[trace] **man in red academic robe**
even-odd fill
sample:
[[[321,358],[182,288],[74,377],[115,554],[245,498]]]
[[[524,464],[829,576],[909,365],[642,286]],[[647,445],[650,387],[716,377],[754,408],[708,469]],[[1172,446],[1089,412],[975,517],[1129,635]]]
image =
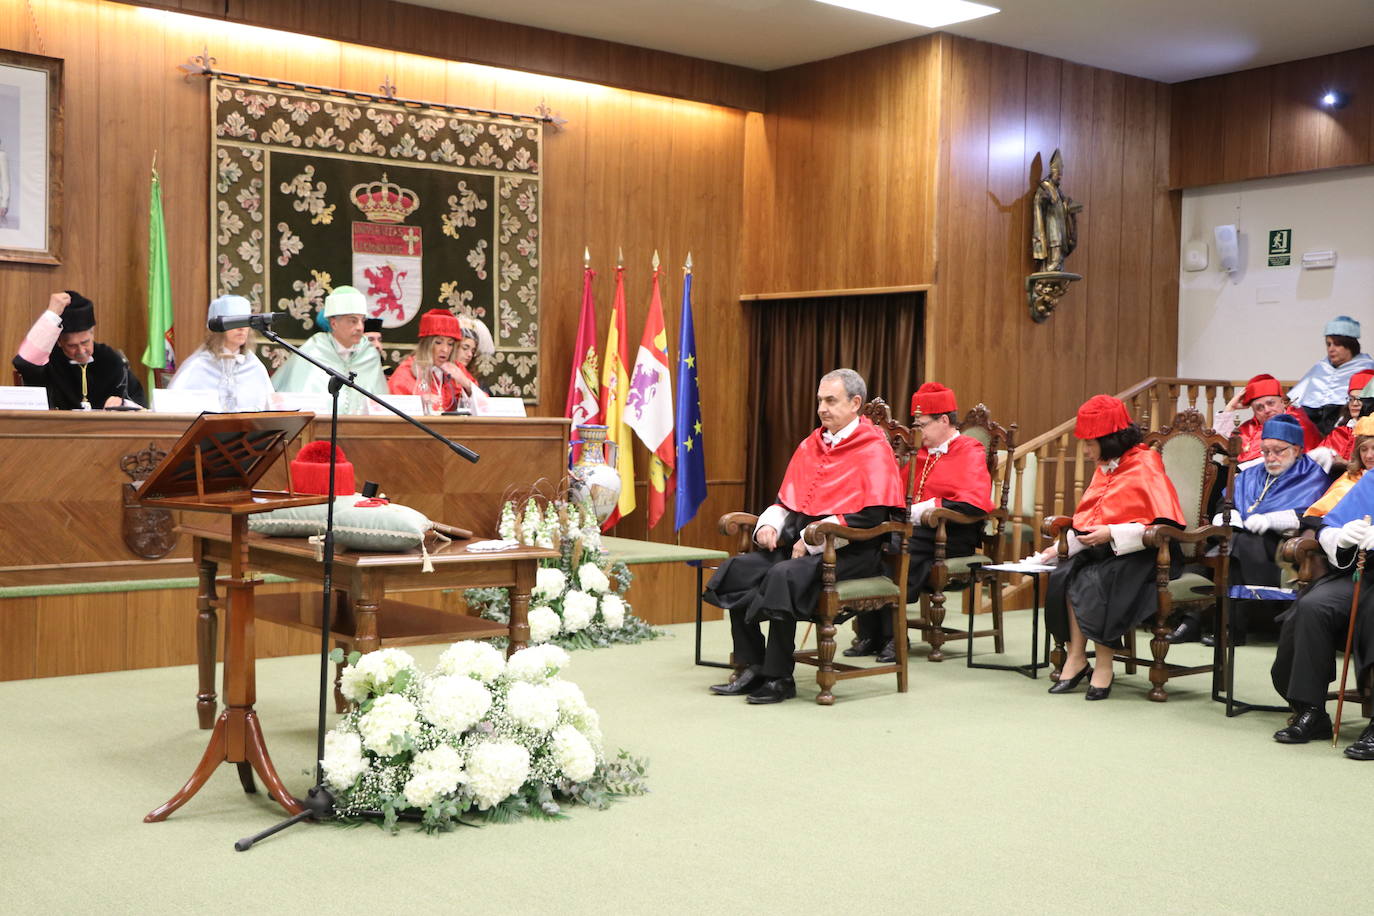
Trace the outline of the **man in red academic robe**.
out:
[[[978,440],[959,434],[956,394],[941,384],[927,381],[912,397],[913,424],[920,430],[922,446],[914,458],[915,491],[910,513],[914,533],[909,540],[908,603],[917,601],[934,562],[936,526],[926,520],[930,509],[945,508],[967,515],[981,515],[993,510],[991,478],[986,465],[986,449]],[[857,639],[843,654],[852,657],[878,653],[878,663],[892,663],[896,657],[891,615],[883,613],[862,614],[856,622]],[[978,546],[980,524],[946,524],[946,557],[958,557],[973,554]]]
[[[858,413],[866,399],[865,381],[851,369],[838,369],[822,377],[817,392],[817,412],[822,425],[799,445],[790,460],[776,503],[760,515],[753,536],[759,549],[727,559],[708,583],[703,600],[729,611],[735,663],[742,668],[733,681],[710,688],[716,695],[747,695],[750,704],[773,704],[795,696],[794,661],[796,622],[813,618],[820,592],[821,548],[801,541],[803,530],[814,521],[831,521],[855,528],[871,528],[889,520],[906,507],[902,479],[886,436]],[[837,579],[882,575],[882,537],[870,541],[836,544]],[[765,619],[771,623],[766,643],[760,626]]]
[[[1235,414],[1242,407],[1250,407],[1253,417],[1240,424],[1241,451],[1239,461],[1242,469],[1260,462],[1261,434],[1265,422],[1275,416],[1286,413],[1294,417],[1302,427],[1304,438],[1303,451],[1310,451],[1321,443],[1323,436],[1302,409],[1291,405],[1277,379],[1268,374],[1260,374],[1251,378],[1243,389],[1217,415],[1214,422],[1215,432],[1228,437],[1235,427]]]

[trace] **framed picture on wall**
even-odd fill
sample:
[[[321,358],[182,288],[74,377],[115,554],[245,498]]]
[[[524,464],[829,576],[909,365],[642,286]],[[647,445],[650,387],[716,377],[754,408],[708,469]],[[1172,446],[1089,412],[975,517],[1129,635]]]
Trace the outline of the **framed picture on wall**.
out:
[[[63,117],[62,96],[63,60],[0,49],[0,261],[17,261],[55,265],[61,262],[61,248]]]

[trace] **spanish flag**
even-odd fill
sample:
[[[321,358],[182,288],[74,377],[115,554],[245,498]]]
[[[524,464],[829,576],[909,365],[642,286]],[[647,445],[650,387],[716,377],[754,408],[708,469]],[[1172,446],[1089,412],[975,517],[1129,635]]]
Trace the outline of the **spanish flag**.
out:
[[[602,530],[608,530],[636,508],[633,451],[633,434],[625,419],[625,409],[629,391],[629,378],[627,368],[626,314],[623,267],[617,266],[612,313],[605,352],[605,361],[601,380],[600,401],[601,412],[607,427],[607,439],[617,445],[617,470],[621,479],[621,488],[617,507],[602,524]]]

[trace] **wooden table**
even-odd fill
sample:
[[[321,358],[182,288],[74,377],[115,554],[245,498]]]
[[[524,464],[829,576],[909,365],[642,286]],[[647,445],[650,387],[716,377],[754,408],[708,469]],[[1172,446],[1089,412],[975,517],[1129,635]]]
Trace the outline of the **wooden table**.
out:
[[[459,541],[428,552],[434,571],[421,572],[422,556],[418,549],[403,552],[371,553],[337,550],[333,578],[336,600],[330,635],[337,645],[367,653],[386,645],[399,646],[509,636],[508,655],[526,646],[529,632],[527,620],[528,605],[540,560],[558,558],[556,550],[529,547],[493,552],[471,552]],[[197,709],[201,729],[212,727],[217,707],[214,679],[219,598],[215,589],[218,566],[231,560],[229,531],[208,526],[182,525],[180,530],[192,539],[193,556],[199,571],[197,646],[199,673]],[[255,572],[274,573],[304,582],[322,582],[322,564],[315,547],[303,539],[269,537],[251,533],[247,537],[247,567]],[[511,613],[508,625],[481,618],[444,612],[389,597],[399,592],[478,587],[511,587]],[[318,592],[261,596],[255,601],[256,617],[285,626],[320,633],[321,599]],[[335,702],[340,712],[347,707],[335,681]]]

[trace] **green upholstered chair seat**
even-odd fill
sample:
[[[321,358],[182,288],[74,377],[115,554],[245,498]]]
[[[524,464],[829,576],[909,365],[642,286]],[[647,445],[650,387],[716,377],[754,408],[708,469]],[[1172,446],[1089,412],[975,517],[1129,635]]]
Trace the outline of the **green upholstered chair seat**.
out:
[[[1178,578],[1170,581],[1169,586],[1169,593],[1174,603],[1189,602],[1212,601],[1212,596],[1208,594],[1201,594],[1193,589],[1203,587],[1210,588],[1213,584],[1209,579],[1197,573],[1186,572]]]
[[[880,598],[896,598],[900,596],[898,587],[890,578],[882,576],[841,580],[835,584],[840,603],[858,600]]]
[[[966,556],[950,558],[945,561],[946,568],[951,578],[962,578],[968,576],[972,567],[976,565],[988,565],[992,563],[991,557],[981,554],[973,554]]]

